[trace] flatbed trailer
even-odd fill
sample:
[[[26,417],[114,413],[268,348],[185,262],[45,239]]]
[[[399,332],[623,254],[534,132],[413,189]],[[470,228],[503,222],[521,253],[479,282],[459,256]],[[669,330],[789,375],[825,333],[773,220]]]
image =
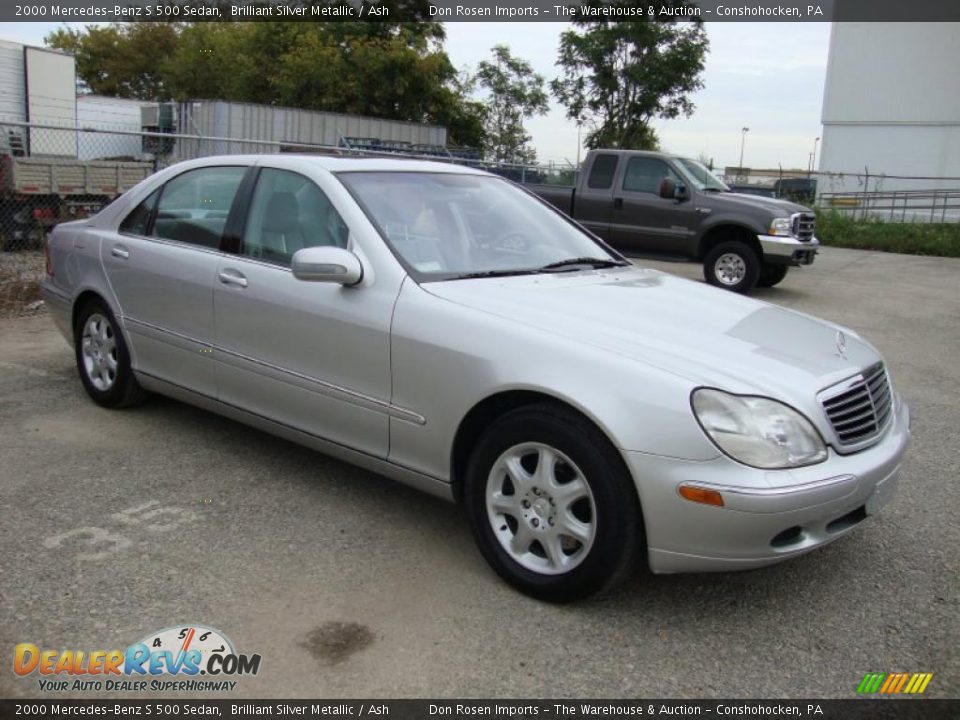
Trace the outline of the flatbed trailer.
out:
[[[134,186],[153,172],[154,168],[151,162],[120,160],[94,160],[86,161],[69,158],[39,157],[19,157],[4,153],[0,158],[0,233],[3,250],[40,248],[48,230],[58,222],[83,218],[96,213],[105,205]]]

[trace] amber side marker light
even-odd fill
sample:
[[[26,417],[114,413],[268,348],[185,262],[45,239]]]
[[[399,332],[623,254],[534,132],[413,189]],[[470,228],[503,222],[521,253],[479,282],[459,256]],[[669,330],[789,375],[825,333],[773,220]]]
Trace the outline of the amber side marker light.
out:
[[[679,488],[679,494],[684,498],[690,501],[714,506],[723,507],[724,503],[721,493],[715,490],[708,489],[689,485],[681,485]]]

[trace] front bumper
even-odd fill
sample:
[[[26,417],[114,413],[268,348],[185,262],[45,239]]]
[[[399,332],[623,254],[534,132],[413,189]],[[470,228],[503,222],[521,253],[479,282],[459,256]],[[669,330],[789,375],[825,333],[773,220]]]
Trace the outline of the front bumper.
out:
[[[802,241],[796,238],[784,236],[758,235],[758,239],[762,248],[764,261],[773,264],[783,264],[795,266],[812,264],[820,244],[819,240],[815,237],[808,241]]]
[[[651,571],[658,573],[724,571],[757,568],[803,554],[835,540],[884,506],[895,492],[898,474],[910,437],[910,415],[906,404],[901,401],[892,422],[876,445],[857,453],[844,456],[831,451],[828,460],[805,468],[771,471],[749,468],[724,456],[708,461],[691,461],[633,452],[624,452],[638,488],[643,509]],[[685,483],[719,490],[726,506],[718,507],[688,501],[679,495],[678,487]]]

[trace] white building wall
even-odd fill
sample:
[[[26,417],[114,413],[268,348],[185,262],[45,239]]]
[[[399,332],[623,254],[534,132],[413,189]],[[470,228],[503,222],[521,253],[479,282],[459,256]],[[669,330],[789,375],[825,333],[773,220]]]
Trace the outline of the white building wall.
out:
[[[960,56],[960,24],[952,23],[835,23],[832,28],[822,116],[823,128],[819,170],[823,173],[850,173],[852,177],[822,179],[819,191],[863,190],[863,176],[894,175],[960,178]],[[960,179],[913,181],[882,178],[880,190],[960,188]],[[871,179],[869,189],[874,189],[875,181]]]
[[[141,131],[141,101],[92,95],[82,95],[77,97],[77,125],[81,128],[92,128],[137,133]],[[78,132],[78,157],[82,160],[127,157],[139,159],[143,155],[140,135],[126,135]]]

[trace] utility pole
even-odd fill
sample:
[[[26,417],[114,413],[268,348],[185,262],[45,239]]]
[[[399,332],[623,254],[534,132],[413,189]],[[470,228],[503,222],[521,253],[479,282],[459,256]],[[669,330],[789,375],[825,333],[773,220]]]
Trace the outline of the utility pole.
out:
[[[743,127],[742,129],[740,157],[738,168],[738,172],[740,176],[741,181],[745,181],[745,177],[743,173],[743,160],[744,154],[745,136],[749,129],[748,127]]]

